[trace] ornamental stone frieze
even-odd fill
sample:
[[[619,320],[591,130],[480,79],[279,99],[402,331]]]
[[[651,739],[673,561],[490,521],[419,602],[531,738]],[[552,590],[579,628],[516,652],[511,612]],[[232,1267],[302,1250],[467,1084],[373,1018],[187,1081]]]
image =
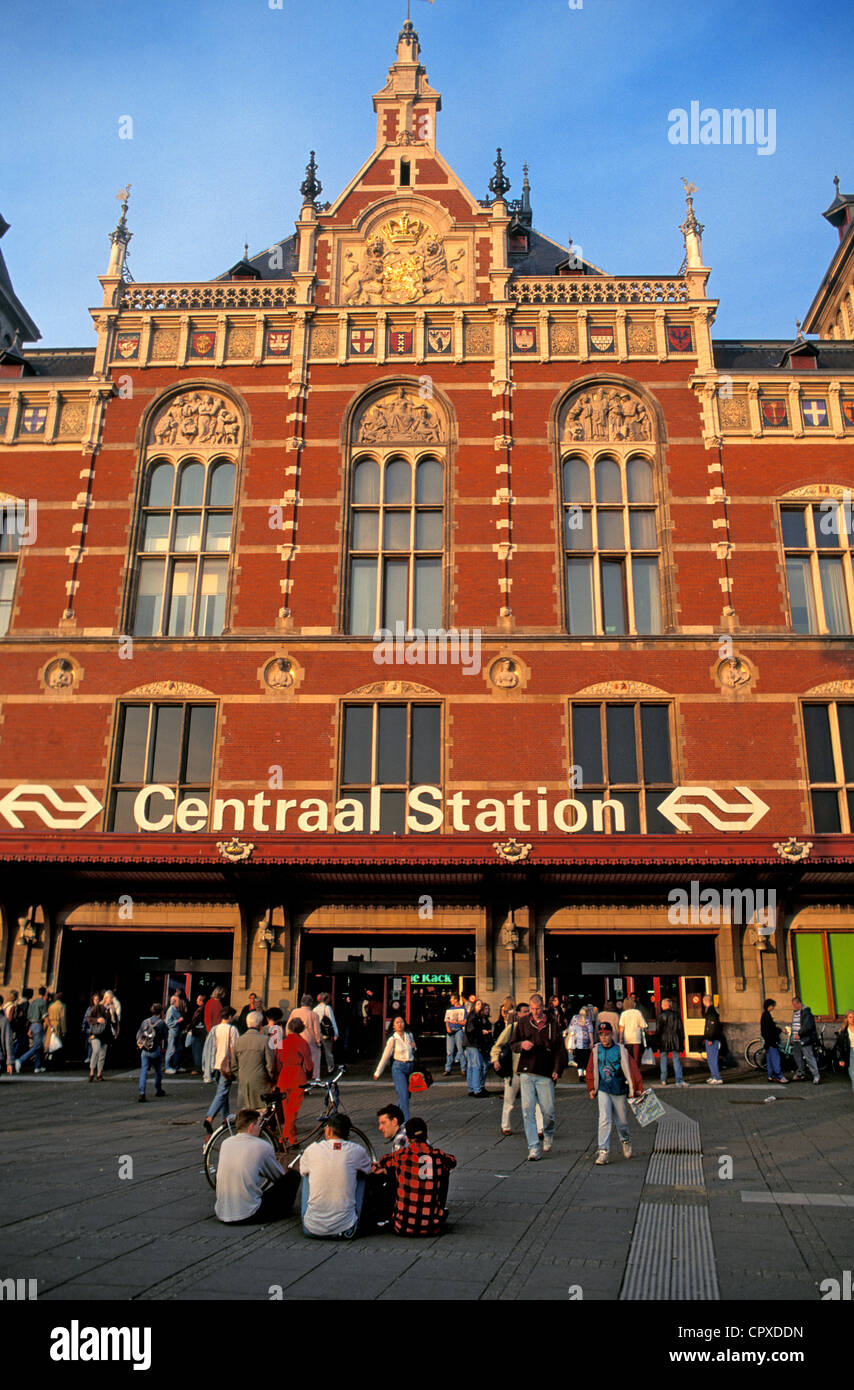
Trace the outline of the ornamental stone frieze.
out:
[[[347,692],[348,696],[386,696],[435,695],[439,693],[432,688],[425,685],[413,682],[398,680],[390,680],[388,681],[372,683]]]
[[[368,233],[361,242],[342,249],[338,302],[348,306],[421,303],[430,304],[461,302],[466,298],[466,247],[446,245],[445,236],[426,221],[404,212]]]
[[[588,686],[576,692],[574,698],[597,696],[643,696],[652,695],[659,696],[669,694],[665,690],[646,683],[629,680],[612,680]]]
[[[216,393],[194,390],[171,397],[157,412],[149,428],[149,440],[167,447],[190,445],[194,447],[212,447],[224,444],[236,445],[240,442],[241,420],[230,400]]]
[[[631,441],[650,441],[652,437],[652,423],[648,409],[634,393],[618,388],[604,386],[591,390],[586,390],[570,398],[562,413],[561,438],[564,443],[606,441],[610,442]]]
[[[400,442],[441,442],[444,434],[444,423],[438,412],[426,401],[420,399],[415,392],[401,386],[373,401],[367,406],[356,427],[356,440],[361,443]]]
[[[209,697],[213,695],[212,691],[191,683],[172,680],[164,680],[145,684],[123,693],[124,696],[168,696],[176,698],[180,697],[199,696]]]

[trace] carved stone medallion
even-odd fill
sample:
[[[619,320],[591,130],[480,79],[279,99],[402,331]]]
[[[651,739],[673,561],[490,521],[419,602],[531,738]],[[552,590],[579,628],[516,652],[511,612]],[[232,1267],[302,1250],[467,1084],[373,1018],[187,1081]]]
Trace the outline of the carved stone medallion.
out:
[[[644,321],[637,322],[629,320],[627,324],[627,346],[630,354],[653,354],[656,349],[655,331],[652,324]]]
[[[178,330],[155,327],[152,334],[150,355],[152,360],[168,360],[176,357],[178,346]]]
[[[486,324],[466,323],[464,334],[464,348],[466,355],[480,356],[490,354],[492,350],[492,325]]]
[[[518,665],[512,658],[503,657],[492,663],[489,669],[489,679],[494,686],[500,689],[514,689],[518,687],[520,682],[520,675]]]
[[[80,437],[85,429],[87,418],[87,405],[81,402],[71,401],[63,401],[61,408],[58,426],[58,435]]]
[[[414,391],[401,386],[375,400],[367,407],[358,424],[356,437],[359,442],[413,441],[440,442],[443,434],[443,421],[428,401],[421,400]]]
[[[335,356],[337,351],[337,329],[330,325],[321,325],[313,328],[311,335],[311,352],[313,356],[322,358]]]
[[[734,690],[748,686],[753,678],[753,671],[750,664],[738,654],[731,657],[722,659],[715,668],[715,678],[721,687]]]
[[[255,329],[247,326],[229,326],[227,342],[227,355],[231,358],[247,358],[252,356],[254,348],[255,336]]]
[[[585,441],[648,441],[652,439],[652,423],[648,409],[635,394],[618,388],[603,386],[592,390],[582,392],[572,398],[564,410],[561,437],[564,442]]]
[[[56,693],[70,693],[75,686],[77,674],[71,661],[66,658],[58,658],[49,663],[45,669],[43,677],[46,688]]]
[[[553,355],[575,355],[578,350],[577,326],[573,323],[556,323],[551,325],[550,332],[550,350]]]
[[[240,442],[241,421],[233,403],[222,395],[204,390],[193,390],[171,397],[157,412],[149,429],[149,437],[160,446],[179,447],[189,444],[196,448],[213,447],[225,444],[235,445]]]
[[[750,421],[749,404],[746,396],[734,396],[730,398],[723,398],[719,396],[718,401],[720,422],[722,428],[735,429],[749,429]]]

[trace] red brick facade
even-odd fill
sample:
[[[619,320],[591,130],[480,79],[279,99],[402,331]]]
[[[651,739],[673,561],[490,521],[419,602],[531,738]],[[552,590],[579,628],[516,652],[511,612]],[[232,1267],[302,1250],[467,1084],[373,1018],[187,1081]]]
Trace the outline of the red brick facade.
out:
[[[592,997],[654,977],[650,996],[708,976],[734,1033],[753,1024],[764,992],[784,1000],[796,985],[796,931],[851,931],[850,840],[844,810],[839,833],[815,830],[802,705],[854,701],[850,632],[813,631],[796,631],[787,583],[780,508],[838,499],[852,482],[854,350],[820,339],[818,364],[781,366],[785,345],[712,343],[714,310],[689,197],[683,275],[625,282],[583,269],[547,272],[513,263],[506,231],[522,210],[499,197],[479,205],[417,131],[437,107],[394,96],[407,73],[426,85],[413,35],[404,31],[380,115],[376,156],[331,209],[306,199],[297,228],[293,271],[251,273],[188,287],[125,285],[120,234],[95,320],[99,340],[89,374],[63,375],[37,350],[0,380],[0,494],[37,505],[37,539],[20,547],[0,678],[0,796],[45,785],[70,804],[83,786],[106,808],[79,829],[45,824],[43,791],[0,803],[4,984],[57,984],[72,993],[111,983],[136,1003],[169,970],[207,984],[227,974],[235,999],[251,987],[283,1000],[324,981],[360,992],[345,957],[389,942],[388,962],[360,975],[411,980],[419,947],[454,940],[451,974],[495,998],[536,987]],[[723,830],[694,810],[687,830],[669,834],[546,830],[464,831],[401,835],[255,830],[250,810],[237,838],[254,848],[235,864],[217,847],[231,836],[231,811],[217,831],[116,833],[106,829],[121,706],[148,703],[216,706],[211,797],[316,797],[331,807],[341,794],[342,710],[347,704],[437,704],[442,712],[442,796],[573,798],[571,704],[667,707],[672,787],[709,789],[737,808],[747,787],[767,808],[752,828]],[[470,676],[459,665],[377,665],[375,642],[349,627],[349,525],[355,456],[388,454],[391,444],[355,441],[366,398],[389,398],[402,387],[412,408],[429,401],[441,438],[410,441],[409,454],[438,456],[445,467],[442,628],[479,631],[483,669]],[[237,441],[200,451],[236,463],[237,481],[223,628],[213,636],[134,636],[139,520],[150,459],[194,457],[192,437],[173,449],[151,439],[166,403],[212,392],[239,420]],[[652,466],[661,620],[658,631],[570,633],[564,569],[562,459],[645,456]],[[774,932],[763,938],[752,921],[674,925],[667,893],[690,884],[777,892]],[[361,248],[383,223],[385,276],[413,274],[412,230],[387,228],[405,214],[439,230],[445,264],[418,294],[369,291]],[[571,438],[567,406],[605,389],[639,403],[649,424],[622,438]],[[829,962],[827,1014],[850,1006],[854,982]],[[789,408],[785,426],[769,425],[762,403],[780,398]],[[792,836],[813,846],[800,862],[776,847]],[[411,352],[390,353],[388,332],[413,332]],[[512,838],[530,847],[516,864],[494,846]],[[374,330],[374,350],[360,361],[352,334]],[[211,359],[193,355],[193,333],[214,335]],[[47,408],[44,431],[25,429],[25,410]],[[433,328],[450,330],[450,352],[430,351]],[[271,355],[269,333],[291,333],[287,355]],[[808,427],[803,410],[823,401],[827,424]],[[290,664],[282,687],[264,678],[277,658]],[[589,334],[613,332],[613,352],[594,352]],[[841,801],[853,773],[840,762],[834,780]],[[513,663],[504,686],[489,675],[500,657]],[[690,325],[689,351],[669,331]]]

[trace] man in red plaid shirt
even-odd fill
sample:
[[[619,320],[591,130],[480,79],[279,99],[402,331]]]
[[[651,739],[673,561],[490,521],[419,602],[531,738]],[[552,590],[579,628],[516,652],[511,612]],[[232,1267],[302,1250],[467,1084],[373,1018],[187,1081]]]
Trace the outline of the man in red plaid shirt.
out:
[[[392,1220],[394,1234],[408,1236],[431,1236],[441,1234],[447,1215],[445,1208],[450,1171],[456,1167],[456,1159],[429,1144],[426,1122],[419,1118],[412,1118],[405,1124],[408,1146],[383,1157],[374,1166],[374,1171],[391,1173],[396,1182],[396,1197]]]

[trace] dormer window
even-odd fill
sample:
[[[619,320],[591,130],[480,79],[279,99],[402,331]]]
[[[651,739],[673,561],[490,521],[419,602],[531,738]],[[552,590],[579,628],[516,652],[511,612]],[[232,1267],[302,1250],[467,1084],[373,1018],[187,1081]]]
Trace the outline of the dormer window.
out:
[[[399,181],[401,187],[409,187],[411,184],[411,168],[409,159],[401,159],[400,164],[400,177]]]
[[[510,254],[527,254],[529,247],[529,235],[528,230],[520,221],[514,221],[508,229],[508,245]]]

